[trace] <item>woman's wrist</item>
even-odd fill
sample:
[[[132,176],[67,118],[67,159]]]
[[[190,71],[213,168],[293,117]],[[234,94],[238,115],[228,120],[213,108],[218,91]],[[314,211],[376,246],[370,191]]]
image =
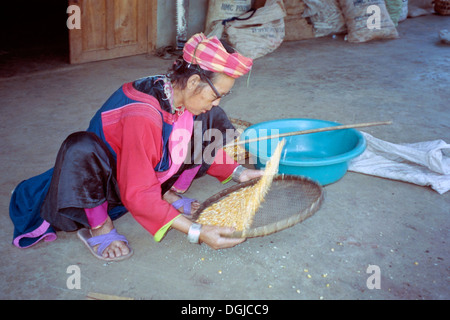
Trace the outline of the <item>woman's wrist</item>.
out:
[[[199,244],[200,243],[199,238],[200,240],[200,236],[202,225],[197,223],[192,223],[188,231],[187,237],[190,243],[197,244]]]

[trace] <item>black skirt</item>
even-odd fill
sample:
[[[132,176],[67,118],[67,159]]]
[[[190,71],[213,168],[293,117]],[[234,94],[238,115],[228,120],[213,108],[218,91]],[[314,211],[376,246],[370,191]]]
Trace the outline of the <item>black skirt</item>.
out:
[[[97,207],[108,200],[108,210],[118,207],[122,207],[116,176],[116,161],[104,142],[96,134],[89,132],[77,132],[70,135],[62,144],[58,153],[49,190],[41,208],[41,217],[57,229],[65,231],[74,231],[82,227],[89,227],[84,209]],[[127,211],[123,207],[122,214]]]

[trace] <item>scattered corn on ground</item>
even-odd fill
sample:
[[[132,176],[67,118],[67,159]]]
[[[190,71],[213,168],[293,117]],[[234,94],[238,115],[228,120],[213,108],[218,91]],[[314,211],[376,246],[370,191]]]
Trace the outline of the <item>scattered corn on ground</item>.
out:
[[[259,208],[272,183],[274,175],[278,173],[279,162],[285,141],[283,140],[278,145],[269,161],[267,162],[264,174],[258,182],[251,186],[241,189],[230,194],[221,200],[213,204],[202,212],[196,222],[201,224],[232,227],[239,231],[250,228],[254,215]]]

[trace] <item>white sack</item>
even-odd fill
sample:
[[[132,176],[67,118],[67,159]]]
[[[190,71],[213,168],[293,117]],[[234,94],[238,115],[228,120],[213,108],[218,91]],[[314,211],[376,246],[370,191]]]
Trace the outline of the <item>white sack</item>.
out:
[[[332,34],[337,34],[342,33],[346,31],[346,23],[337,0],[303,0],[306,6],[306,8],[303,13],[303,18],[309,17],[312,22],[314,26],[315,34],[316,37],[320,37],[325,36]]]
[[[450,145],[442,140],[438,140],[408,144],[395,144],[375,138],[369,134],[362,132],[367,142],[367,148],[361,155],[350,162],[349,171],[357,172],[386,178],[408,182],[423,186],[429,186],[439,193],[442,194],[450,190],[450,157],[443,152],[446,150],[450,151]]]

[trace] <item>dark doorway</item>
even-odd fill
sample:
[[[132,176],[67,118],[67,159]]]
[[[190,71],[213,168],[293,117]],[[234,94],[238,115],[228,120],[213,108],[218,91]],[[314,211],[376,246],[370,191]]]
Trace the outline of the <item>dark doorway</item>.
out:
[[[68,30],[66,26],[68,1],[60,0],[30,1],[19,1],[4,1],[0,6],[0,78],[6,78],[46,70],[62,67],[69,64],[69,51]]]

